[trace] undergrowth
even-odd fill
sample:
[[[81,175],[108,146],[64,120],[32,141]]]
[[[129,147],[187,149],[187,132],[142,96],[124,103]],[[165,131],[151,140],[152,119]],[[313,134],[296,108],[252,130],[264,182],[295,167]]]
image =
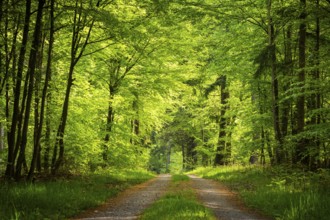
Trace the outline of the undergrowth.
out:
[[[211,168],[200,168],[192,172],[203,177],[220,181],[228,186],[233,190],[238,192],[247,205],[257,209],[277,220],[325,220],[329,219],[330,213],[330,173],[326,170],[320,170],[317,172],[306,172],[299,170],[294,170],[290,168],[280,167],[265,168],[256,166],[242,167],[244,166],[229,166],[231,167]]]
[[[0,219],[22,219],[26,220],[51,219],[63,219],[74,216],[83,210],[100,205],[106,201],[109,197],[113,197],[121,191],[132,185],[140,183],[152,177],[152,174],[142,171],[118,171],[114,172],[108,171],[104,171],[97,174],[93,174],[68,178],[55,179],[51,181],[46,181],[31,183],[0,183]]]
[[[187,219],[192,220],[203,219],[211,220],[215,219],[211,211],[206,208],[197,201],[195,192],[192,189],[189,184],[189,177],[185,175],[173,175],[171,183],[169,190],[163,197],[148,208],[143,214],[141,218],[143,220],[153,220],[155,219],[160,220]]]

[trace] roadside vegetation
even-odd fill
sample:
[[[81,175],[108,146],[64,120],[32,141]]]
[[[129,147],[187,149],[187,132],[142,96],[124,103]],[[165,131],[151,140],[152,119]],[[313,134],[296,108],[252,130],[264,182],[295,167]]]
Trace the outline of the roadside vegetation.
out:
[[[197,219],[215,219],[211,211],[202,205],[197,201],[196,194],[190,186],[189,181],[189,176],[176,174],[172,176],[171,186],[170,184],[169,190],[163,197],[148,208],[144,213],[141,218],[143,220],[152,220],[156,219],[161,220],[184,219],[188,219],[192,220]]]
[[[110,198],[116,195],[121,191],[132,185],[140,183],[149,179],[154,176],[146,171],[120,171],[116,170],[116,172],[106,171],[99,172],[94,174],[59,178],[55,178],[51,181],[44,181],[40,180],[34,183],[25,183],[21,182],[8,184],[2,183],[0,186],[0,219],[23,219],[27,220],[50,219],[62,219],[74,216],[86,209],[100,205]]]
[[[240,196],[247,205],[261,211],[277,220],[302,220],[306,219],[313,220],[324,220],[329,219],[330,213],[330,171],[321,169],[317,172],[304,172],[300,170],[295,170],[283,167],[235,166],[227,167],[209,168],[199,168],[192,172],[204,178],[217,180],[222,182],[234,191],[238,192]]]

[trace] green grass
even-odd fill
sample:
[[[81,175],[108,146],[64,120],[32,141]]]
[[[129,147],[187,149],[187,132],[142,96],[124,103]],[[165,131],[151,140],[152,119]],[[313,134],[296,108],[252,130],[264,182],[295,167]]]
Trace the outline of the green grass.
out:
[[[192,172],[203,177],[217,180],[223,183],[239,193],[245,203],[249,206],[259,210],[277,220],[324,220],[329,219],[330,213],[330,176],[329,171],[321,170],[317,173],[305,172],[284,167],[266,168],[251,166],[253,167],[231,166],[233,167],[211,168],[200,168]]]
[[[151,178],[151,174],[146,172],[120,171],[112,174],[110,171],[86,176],[73,177],[68,179],[58,179],[50,182],[24,183],[0,183],[0,219],[24,219],[28,220],[49,219],[63,219],[71,217],[88,208],[97,206],[103,203],[110,197],[114,196],[124,189],[132,185],[137,184]]]
[[[185,219],[189,220],[202,219],[207,219],[211,220],[215,218],[211,212],[197,201],[195,193],[191,188],[189,184],[189,177],[185,175],[173,175],[170,188],[168,193],[159,200],[149,207],[143,214],[141,218],[143,220],[155,220],[153,219],[162,220],[168,220]]]

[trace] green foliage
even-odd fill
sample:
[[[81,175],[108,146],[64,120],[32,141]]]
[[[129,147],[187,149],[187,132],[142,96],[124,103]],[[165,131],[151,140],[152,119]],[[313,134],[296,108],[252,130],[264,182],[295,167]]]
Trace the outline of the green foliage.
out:
[[[328,187],[330,179],[330,173],[326,170],[320,170],[316,173],[307,172],[303,172],[299,169],[293,170],[286,167],[277,167],[269,168],[252,166],[254,167],[232,166],[233,167],[211,168],[199,168],[193,172],[206,178],[214,179],[220,181],[228,186],[233,190],[238,192],[246,204],[251,207],[257,209],[274,218],[279,219],[316,219],[327,219],[329,215],[329,198],[330,192]]]
[[[141,219],[145,220],[150,219],[162,219],[166,220],[175,219],[215,219],[211,211],[206,208],[197,201],[195,194],[189,185],[189,177],[185,175],[173,175],[171,185],[169,190],[162,198],[157,201],[147,209],[145,211],[142,215]]]
[[[62,219],[72,217],[86,209],[98,206],[105,202],[108,198],[113,197],[121,191],[134,184],[140,183],[150,179],[153,175],[144,171],[116,170],[108,170],[92,174],[54,179],[53,181],[40,181],[33,183],[17,183],[13,184],[5,183],[1,184],[0,189],[0,219],[29,219],[33,220],[40,219]]]

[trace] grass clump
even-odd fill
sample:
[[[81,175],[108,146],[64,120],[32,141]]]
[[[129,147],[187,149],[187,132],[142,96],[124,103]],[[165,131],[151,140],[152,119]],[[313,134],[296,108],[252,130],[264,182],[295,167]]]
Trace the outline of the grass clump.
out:
[[[207,219],[211,220],[215,219],[211,211],[202,205],[197,201],[196,195],[190,186],[189,181],[189,177],[185,175],[173,175],[171,183],[169,190],[163,197],[148,208],[143,214],[141,218],[143,220],[152,220],[156,219],[161,220],[190,219],[188,220],[203,219]]]
[[[49,219],[64,219],[75,215],[88,208],[94,207],[104,203],[107,199],[116,195],[121,191],[132,185],[145,181],[153,176],[149,173],[141,171],[134,172],[130,171],[121,171],[114,173],[107,171],[83,176],[78,176],[67,178],[60,178],[50,181],[46,181],[31,183],[1,183],[0,188],[0,219],[24,219],[28,220]]]
[[[255,208],[278,220],[300,220],[304,219],[315,220],[324,220],[329,219],[330,213],[330,176],[329,171],[321,170],[317,173],[309,172],[304,172],[300,170],[295,170],[291,168],[279,167],[266,168],[255,166],[244,167],[242,166],[230,166],[232,167],[206,168],[200,168],[192,172],[203,177],[218,180],[225,184],[233,190],[238,192],[246,204],[251,207]]]

